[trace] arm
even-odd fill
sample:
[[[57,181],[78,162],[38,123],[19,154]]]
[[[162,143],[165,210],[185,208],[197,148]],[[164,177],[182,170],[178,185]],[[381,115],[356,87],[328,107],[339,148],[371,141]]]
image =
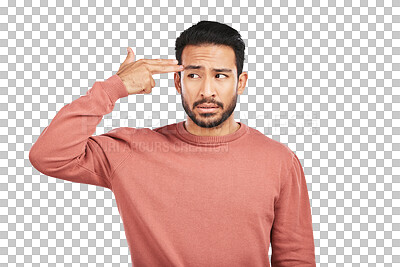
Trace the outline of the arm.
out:
[[[111,182],[113,171],[129,156],[130,148],[129,136],[123,138],[115,132],[111,132],[98,136],[92,136],[104,115],[112,111],[117,100],[130,94],[150,93],[155,84],[152,74],[183,71],[183,67],[175,60],[165,59],[143,59],[135,62],[133,49],[129,48],[127,57],[120,67],[117,73],[103,82],[96,82],[90,90],[85,95],[66,105],[58,112],[49,125],[43,131],[29,153],[29,160],[36,169],[46,175],[74,182],[90,184],[105,187],[112,190]]]
[[[117,100],[128,95],[128,91],[121,80],[118,75],[114,75],[105,81],[99,82],[95,82],[92,88],[84,95],[61,108],[51,122],[43,131],[29,152],[29,159],[32,164],[37,170],[46,175],[74,182],[89,184],[105,187],[111,189],[110,176],[112,172],[112,165],[110,160],[107,156],[107,148],[122,147],[124,141],[112,137],[112,135],[105,134],[98,136],[92,136],[104,115],[110,113],[113,109]]]
[[[271,267],[284,267],[288,266],[309,267],[316,266],[315,257],[315,251],[312,224],[312,218],[307,186],[302,166],[297,156],[293,152],[291,167],[287,173],[286,177],[282,177],[280,196],[275,205],[275,217],[271,231],[271,245],[272,249],[271,262]]]

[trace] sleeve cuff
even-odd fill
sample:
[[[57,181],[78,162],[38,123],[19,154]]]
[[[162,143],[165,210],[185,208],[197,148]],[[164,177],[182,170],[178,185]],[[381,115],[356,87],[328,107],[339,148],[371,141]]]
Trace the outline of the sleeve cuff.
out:
[[[102,82],[102,86],[105,91],[106,91],[110,98],[113,102],[114,103],[120,98],[121,98],[125,97],[129,95],[126,87],[118,75],[115,74],[106,80]]]

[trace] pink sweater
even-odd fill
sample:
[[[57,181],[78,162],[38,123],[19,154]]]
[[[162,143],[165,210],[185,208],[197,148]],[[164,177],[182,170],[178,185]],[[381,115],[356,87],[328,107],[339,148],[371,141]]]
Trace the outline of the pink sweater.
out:
[[[285,145],[242,123],[236,132],[223,136],[197,136],[186,131],[182,121],[154,129],[121,127],[98,136],[92,136],[104,115],[112,111],[117,100],[128,95],[126,88],[118,76],[114,75],[107,80],[95,83],[85,95],[64,106],[43,131],[29,152],[29,160],[38,171],[49,176],[69,181],[100,186],[112,190],[123,222],[133,266],[243,266],[247,267],[270,266],[268,254],[270,242],[272,247],[271,265],[275,267],[282,266],[315,266],[315,253],[309,196],[302,166],[297,156]]]

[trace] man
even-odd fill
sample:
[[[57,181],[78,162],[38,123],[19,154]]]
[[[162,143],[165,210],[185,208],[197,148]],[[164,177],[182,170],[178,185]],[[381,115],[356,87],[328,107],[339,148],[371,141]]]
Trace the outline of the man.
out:
[[[129,47],[127,57],[116,74],[104,81],[96,82],[87,93],[61,109],[31,148],[29,158],[35,168],[46,175],[74,182],[90,184],[104,187],[113,191],[123,222],[134,266],[269,266],[268,251],[270,242],[272,247],[271,266],[315,266],[314,242],[309,199],[304,173],[299,159],[288,147],[239,122],[235,122],[233,114],[238,94],[243,94],[248,76],[246,72],[242,72],[245,46],[238,32],[225,24],[207,21],[202,21],[183,32],[176,41],[176,62],[169,59],[142,59],[135,62],[133,50]],[[117,100],[132,94],[150,93],[155,84],[152,74],[173,72],[176,89],[181,96],[184,109],[188,116],[186,121],[163,126],[156,129],[121,127],[99,136],[92,136],[102,117],[112,111]]]

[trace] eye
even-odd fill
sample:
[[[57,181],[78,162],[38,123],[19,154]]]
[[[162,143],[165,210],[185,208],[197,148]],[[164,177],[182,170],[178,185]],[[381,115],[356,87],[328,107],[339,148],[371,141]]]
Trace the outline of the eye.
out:
[[[229,77],[227,75],[223,74],[215,74],[218,75],[224,75],[225,77]]]
[[[192,76],[190,75],[198,75],[193,73],[192,74],[189,74],[188,77],[192,78]]]

